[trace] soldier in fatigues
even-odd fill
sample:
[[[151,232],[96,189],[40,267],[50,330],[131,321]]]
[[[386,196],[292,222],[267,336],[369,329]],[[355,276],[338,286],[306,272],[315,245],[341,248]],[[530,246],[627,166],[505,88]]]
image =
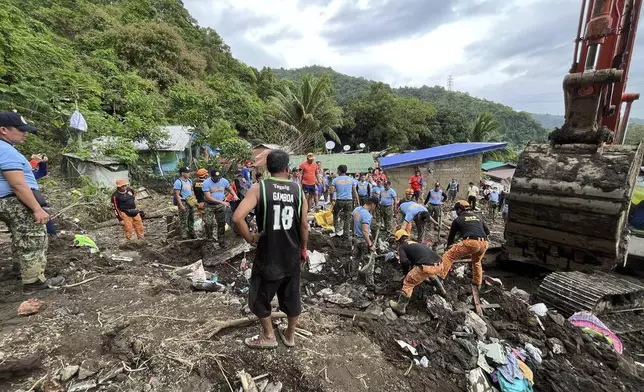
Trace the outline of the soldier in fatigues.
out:
[[[23,143],[28,132],[36,132],[35,128],[27,123],[20,114],[14,112],[0,113],[0,219],[8,226],[12,236],[12,243],[13,259],[19,263],[22,282],[25,290],[36,290],[61,285],[64,281],[63,277],[45,278],[46,256],[48,242],[45,225],[50,219],[49,215],[43,208],[47,203],[38,190],[38,186],[30,165],[26,158],[14,148],[14,145]]]
[[[227,179],[223,178],[218,170],[211,170],[211,177],[204,182],[202,188],[206,202],[205,212],[203,218],[205,230],[205,235],[208,240],[214,239],[213,234],[213,220],[216,220],[217,228],[217,238],[219,245],[222,249],[226,248],[224,237],[225,233],[226,209],[230,208],[230,204],[225,200],[225,192],[230,192],[233,201],[239,200]]]
[[[249,244],[257,243],[256,257],[252,267],[249,295],[249,308],[259,318],[262,328],[261,334],[244,340],[248,347],[269,349],[276,348],[278,344],[271,322],[271,300],[277,295],[280,309],[288,316],[288,328],[278,328],[278,333],[283,343],[288,347],[295,346],[295,329],[301,310],[300,285],[300,264],[306,261],[306,251],[308,240],[308,206],[300,185],[288,180],[289,155],[281,150],[274,150],[267,157],[267,168],[271,174],[270,178],[262,181],[258,187],[252,187],[233,215],[233,221],[238,232]],[[257,215],[258,234],[251,234],[245,218],[256,207]]]

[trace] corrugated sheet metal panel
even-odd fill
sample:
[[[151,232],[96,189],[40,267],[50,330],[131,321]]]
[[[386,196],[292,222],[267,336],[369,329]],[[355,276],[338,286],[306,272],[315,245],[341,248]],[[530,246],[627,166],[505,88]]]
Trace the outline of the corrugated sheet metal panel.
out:
[[[556,272],[547,276],[542,283],[537,294],[538,298],[550,307],[555,308],[568,315],[580,311],[587,311],[599,314],[606,310],[608,305],[612,308],[629,307],[629,305],[637,305],[638,298],[644,293],[644,286],[620,276],[599,272],[592,274],[587,274],[577,271],[572,272]],[[630,295],[632,303],[627,300]]]
[[[192,129],[186,126],[175,125],[171,126],[165,126],[160,128],[168,133],[168,138],[164,141],[158,151],[182,151],[186,149],[190,140],[191,130]],[[146,141],[135,142],[135,148],[140,151],[145,151],[150,150]]]
[[[501,143],[457,143],[430,148],[408,153],[382,158],[379,159],[380,167],[387,169],[388,168],[420,164],[431,161],[448,159],[458,157],[476,154],[505,148],[507,145],[506,141]]]

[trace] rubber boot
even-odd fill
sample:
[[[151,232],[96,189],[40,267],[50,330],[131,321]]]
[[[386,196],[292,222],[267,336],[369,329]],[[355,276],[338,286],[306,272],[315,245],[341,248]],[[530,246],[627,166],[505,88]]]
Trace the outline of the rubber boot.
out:
[[[404,293],[400,293],[397,301],[390,300],[389,304],[393,311],[400,316],[406,314],[406,307],[410,301],[410,297],[407,297]]]

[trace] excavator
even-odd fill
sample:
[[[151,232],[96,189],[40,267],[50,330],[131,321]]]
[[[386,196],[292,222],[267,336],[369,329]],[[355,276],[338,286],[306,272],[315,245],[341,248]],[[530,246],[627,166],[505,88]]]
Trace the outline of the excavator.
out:
[[[631,104],[639,98],[639,94],[626,92],[626,88],[638,23],[643,0],[583,0],[575,39],[572,65],[563,82],[565,109],[564,126],[553,131],[548,144],[529,144],[520,155],[508,197],[509,209],[506,231],[506,250],[512,260],[530,261],[559,271],[546,276],[536,295],[548,305],[567,313],[585,310],[599,314],[625,308],[644,307],[644,285],[628,277],[615,273],[615,269],[626,264],[629,246],[628,215],[644,152],[642,145],[623,145]]]

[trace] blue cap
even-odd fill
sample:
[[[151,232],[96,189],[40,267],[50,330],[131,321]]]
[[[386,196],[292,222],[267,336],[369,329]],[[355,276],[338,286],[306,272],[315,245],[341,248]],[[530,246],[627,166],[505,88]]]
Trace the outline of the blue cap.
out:
[[[24,118],[20,113],[16,112],[4,112],[0,114],[0,126],[5,127],[14,127],[18,129],[23,132],[35,133],[38,130],[33,126],[28,124]]]

